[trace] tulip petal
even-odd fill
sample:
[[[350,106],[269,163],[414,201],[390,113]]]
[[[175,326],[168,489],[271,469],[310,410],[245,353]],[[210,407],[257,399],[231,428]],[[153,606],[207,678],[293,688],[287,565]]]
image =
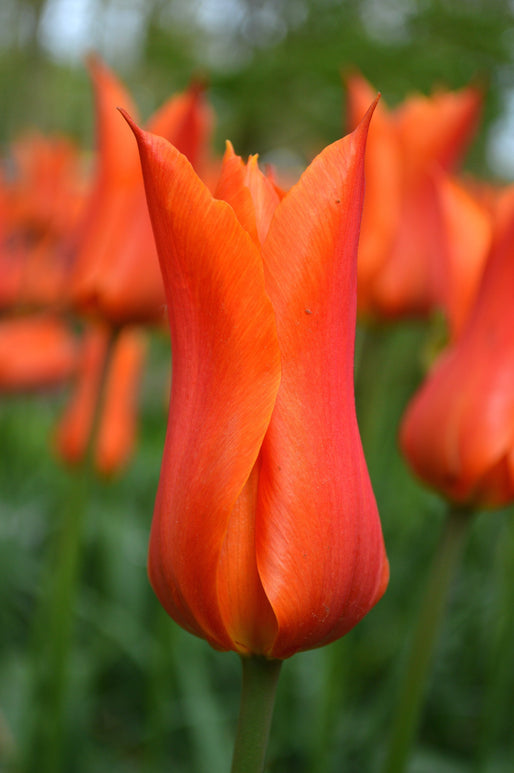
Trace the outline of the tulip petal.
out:
[[[488,260],[476,302],[465,328],[457,342],[439,359],[428,378],[407,408],[400,432],[401,447],[411,466],[422,479],[455,501],[479,504],[498,504],[501,500],[506,501],[514,494],[514,488],[506,488],[508,457],[514,441],[514,364],[512,358],[514,347],[514,249],[514,207],[509,227],[498,235]]]
[[[353,369],[356,293],[356,256],[364,183],[364,153],[371,109],[356,131],[322,151],[278,206],[263,248],[267,289],[275,309],[282,362],[282,379],[272,419],[263,444],[256,528],[257,563],[262,582],[278,622],[278,636],[268,655],[285,658],[295,651],[327,643],[344,634],[371,608],[385,588],[387,569],[380,524],[361,446],[354,405]]]
[[[78,349],[76,341],[69,328],[60,318],[51,314],[35,314],[25,317],[4,318],[0,322],[0,392],[11,392],[35,390],[58,385],[67,381],[75,372],[78,362]]]
[[[228,202],[234,210],[240,222],[252,237],[257,245],[263,242],[267,234],[272,217],[281,197],[271,179],[263,174],[258,167],[257,156],[251,156],[246,166],[242,159],[234,153],[232,145],[227,143],[219,181],[214,195]]]
[[[445,169],[451,169],[459,161],[476,129],[482,105],[483,98],[481,90],[475,87],[467,87],[456,91],[440,91],[429,97],[421,96],[412,97],[396,110],[394,115],[405,156],[412,174],[417,175],[422,168],[428,169],[434,163]]]
[[[78,238],[79,248],[71,278],[69,291],[73,303],[83,310],[97,310],[99,291],[102,287],[106,267],[112,259],[112,244],[117,234],[125,230],[132,217],[131,205],[133,192],[141,185],[141,173],[137,154],[134,149],[132,140],[115,108],[119,106],[126,107],[131,113],[135,110],[129,95],[120,83],[100,61],[92,58],[90,65],[95,90],[97,119],[98,165],[95,182]]]
[[[166,138],[182,153],[188,158],[197,173],[201,175],[203,171],[202,167],[205,162],[205,153],[212,130],[213,118],[210,109],[205,100],[203,84],[193,83],[185,93],[176,95],[166,102],[150,119],[147,126],[148,131]]]
[[[473,305],[479,286],[491,241],[492,219],[485,206],[478,201],[461,185],[454,179],[442,172],[434,176],[444,225],[446,249],[440,257],[436,279],[436,292],[440,304],[446,313],[451,333],[451,337],[455,340],[462,329]]]
[[[146,342],[141,329],[125,327],[119,334],[113,349],[104,391],[101,417],[95,452],[95,461],[97,469],[104,475],[112,475],[121,470],[127,463],[134,450],[137,428],[137,403],[146,346]]]
[[[265,289],[262,261],[256,246],[226,202],[214,200],[185,157],[163,139],[143,132],[132,124],[139,146],[147,195],[168,300],[173,359],[171,403],[162,469],[150,540],[149,568],[152,585],[164,607],[177,622],[221,648],[235,648],[224,622],[217,591],[218,568],[230,518],[257,459],[261,443],[269,423],[280,381],[280,358],[273,310]]]
[[[257,228],[255,206],[249,189],[246,183],[246,167],[240,156],[235,155],[231,142],[227,142],[217,185],[214,194],[216,198],[221,199],[230,204],[243,228],[249,233],[255,244],[259,246],[259,239]]]
[[[77,371],[74,387],[67,406],[57,425],[54,442],[57,452],[64,461],[71,465],[78,464],[84,459],[90,439],[96,406],[98,401],[103,369],[107,352],[109,334],[106,326],[91,326],[84,334],[81,345],[80,358],[80,365]]]

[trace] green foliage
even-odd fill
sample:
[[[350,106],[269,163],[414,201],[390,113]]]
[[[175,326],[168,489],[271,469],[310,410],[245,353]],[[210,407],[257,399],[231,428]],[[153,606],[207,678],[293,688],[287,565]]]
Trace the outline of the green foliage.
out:
[[[163,770],[223,773],[228,770],[241,680],[237,656],[214,652],[203,642],[182,631],[165,615],[147,583],[145,555],[165,429],[164,393],[168,360],[166,341],[155,340],[142,398],[141,434],[137,454],[126,473],[109,483],[94,481],[88,495],[79,594],[74,609],[74,644],[67,690],[65,769],[77,773],[112,771],[151,773]],[[420,325],[362,332],[357,393],[363,439],[384,528],[391,567],[391,584],[383,600],[345,639],[296,657],[284,664],[271,736],[269,770],[283,773],[337,773],[339,771],[378,770],[413,618],[417,613],[430,559],[442,524],[444,504],[413,482],[395,447],[397,425],[408,397],[420,376],[419,352],[427,330]],[[512,627],[505,627],[511,610],[512,585],[509,579],[514,565],[512,512],[489,513],[476,518],[462,566],[455,579],[428,689],[420,737],[410,770],[429,773],[432,769],[471,773],[482,733],[489,732],[487,759],[495,773],[507,773],[514,752],[508,717],[513,715]],[[67,486],[68,474],[49,453],[49,441],[64,395],[3,400],[0,406],[0,710],[3,712],[4,735],[21,751],[28,726],[44,717],[45,703],[33,703],[32,694],[33,620],[41,601],[41,581],[48,569],[48,548]],[[503,705],[500,725],[486,729],[489,684],[498,684],[497,666],[504,659],[498,688],[492,697]],[[6,755],[6,743],[0,735],[0,755]]]

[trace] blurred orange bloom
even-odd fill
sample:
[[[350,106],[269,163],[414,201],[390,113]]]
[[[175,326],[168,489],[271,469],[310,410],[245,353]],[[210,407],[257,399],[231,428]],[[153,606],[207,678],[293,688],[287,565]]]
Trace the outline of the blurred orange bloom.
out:
[[[228,146],[215,199],[182,154],[161,138],[133,127],[139,144],[147,194],[167,295],[173,358],[171,401],[165,448],[150,540],[149,571],[153,588],[168,613],[184,628],[208,640],[214,647],[281,658],[334,641],[353,627],[381,597],[387,584],[388,569],[377,510],[361,446],[354,405],[353,375],[356,293],[356,254],[363,193],[364,153],[370,111],[354,133],[326,148],[282,199],[252,157],[246,166]]]
[[[425,482],[455,502],[480,506],[499,506],[514,499],[514,187],[505,191],[497,203],[492,245],[475,302],[458,338],[438,359],[428,377],[407,408],[401,427],[400,438],[402,451],[416,474]]]
[[[68,328],[61,320],[51,314],[40,314],[31,316],[0,319],[0,390],[11,392],[35,390],[57,385],[68,379],[75,371],[78,360],[78,345]]]
[[[456,92],[440,91],[430,97],[412,96],[393,111],[389,111],[383,101],[379,103],[370,130],[366,161],[366,188],[358,262],[358,301],[360,313],[381,318],[394,318],[428,313],[436,301],[435,281],[440,271],[443,237],[434,187],[433,170],[451,170],[456,166],[469,142],[477,124],[482,101],[482,94],[477,88],[469,87]],[[356,126],[376,92],[359,74],[347,77],[348,99],[348,117],[350,127]]]
[[[98,59],[91,59],[90,66],[96,97],[98,148],[98,164],[96,180],[82,227],[77,235],[77,255],[70,288],[72,303],[82,311],[108,320],[114,325],[137,323],[153,323],[165,320],[165,298],[155,245],[146,203],[139,159],[135,145],[116,107],[125,107],[134,115],[135,108],[127,92],[108,69]],[[150,120],[148,128],[174,142],[200,173],[206,168],[206,146],[211,129],[211,112],[205,102],[203,88],[194,84],[186,93],[173,97]]]
[[[97,435],[92,453],[95,467],[102,474],[111,475],[125,466],[133,451],[136,435],[137,400],[145,350],[145,340],[142,332],[133,328],[125,328],[118,336],[111,356],[107,362],[109,333],[105,327],[95,327],[86,332],[82,346],[80,369],[73,393],[67,409],[59,422],[55,435],[55,446],[60,456],[71,465],[81,463],[87,454],[94,430],[96,413],[99,409]],[[100,397],[103,369],[107,367],[102,404],[97,406]]]
[[[45,308],[62,303],[63,292],[70,266],[70,257],[67,247],[68,239],[76,226],[81,213],[85,194],[85,180],[80,152],[70,140],[60,137],[45,137],[35,132],[15,142],[10,149],[9,167],[11,171],[9,178],[2,181],[0,199],[0,308]]]

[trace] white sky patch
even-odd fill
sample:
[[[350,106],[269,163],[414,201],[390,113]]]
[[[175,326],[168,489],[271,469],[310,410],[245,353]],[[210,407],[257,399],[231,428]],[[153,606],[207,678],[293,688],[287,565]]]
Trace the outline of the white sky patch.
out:
[[[50,0],[46,5],[39,29],[39,39],[44,48],[56,59],[74,62],[82,60],[87,52],[98,51],[111,60],[131,60],[139,56],[145,24],[145,0],[133,0],[129,2],[116,1],[105,4],[96,0]]]
[[[505,108],[502,116],[491,128],[488,138],[487,145],[487,155],[489,166],[494,174],[505,180],[514,179],[514,90],[509,90],[504,97],[504,102]]]
[[[48,52],[57,59],[74,60],[79,60],[89,51],[95,48],[95,17],[98,11],[96,0],[51,0],[47,4],[41,22],[39,32],[40,42]]]

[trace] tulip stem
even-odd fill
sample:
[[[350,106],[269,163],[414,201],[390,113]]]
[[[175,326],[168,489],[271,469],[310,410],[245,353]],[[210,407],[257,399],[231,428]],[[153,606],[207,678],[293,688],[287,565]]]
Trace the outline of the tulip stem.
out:
[[[394,714],[389,746],[383,769],[384,773],[401,773],[405,770],[409,755],[419,724],[430,664],[450,585],[472,520],[472,511],[466,508],[453,506],[449,508],[432,564],[418,621],[412,637],[410,650],[400,686],[399,696]]]
[[[504,531],[500,536],[497,559],[498,572],[497,577],[497,606],[492,610],[490,630],[490,648],[487,669],[486,691],[477,746],[477,752],[474,770],[478,773],[486,773],[492,763],[490,755],[496,743],[500,741],[502,729],[507,732],[512,719],[510,708],[512,697],[514,677],[512,670],[512,643],[514,639],[514,617],[512,613],[514,606],[514,522],[509,512]]]
[[[110,360],[118,331],[112,330],[109,336],[99,382],[98,395],[84,459],[79,468],[70,472],[69,489],[50,550],[47,580],[48,584],[44,590],[35,623],[34,638],[34,687],[35,723],[28,746],[27,772],[56,773],[63,767],[63,751],[62,747],[66,694],[66,684],[69,677],[69,663],[73,629],[73,618],[80,572],[83,527],[93,469],[93,460]]]
[[[276,689],[282,663],[282,660],[271,660],[264,657],[256,656],[246,657],[242,656],[242,691],[240,708],[231,773],[259,773],[263,771],[275,699]]]

